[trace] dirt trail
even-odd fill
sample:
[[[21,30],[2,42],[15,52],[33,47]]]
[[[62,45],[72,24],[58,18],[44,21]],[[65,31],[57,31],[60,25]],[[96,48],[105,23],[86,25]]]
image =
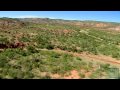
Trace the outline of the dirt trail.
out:
[[[52,51],[60,53],[64,53],[71,54],[71,55],[79,57],[83,59],[90,60],[103,63],[113,65],[119,67],[120,67],[120,61],[116,59],[109,56],[101,55],[96,55],[85,53],[78,53],[66,51],[58,49],[52,49],[54,50],[50,50],[48,51]],[[41,49],[44,50],[48,50],[46,49]]]

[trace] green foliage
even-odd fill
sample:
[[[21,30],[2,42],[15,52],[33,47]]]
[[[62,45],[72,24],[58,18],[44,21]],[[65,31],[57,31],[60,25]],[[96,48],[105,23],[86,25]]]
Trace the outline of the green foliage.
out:
[[[0,55],[0,68],[4,67],[7,62],[7,60],[6,56]]]
[[[101,64],[100,67],[101,69],[108,70],[110,68],[110,64]]]
[[[30,42],[30,39],[27,37],[23,37],[19,39],[21,40],[19,41],[26,42]]]
[[[28,48],[27,46],[28,52],[33,53],[38,53],[38,49],[37,51],[36,48],[32,46],[28,46]]]
[[[114,52],[112,55],[113,58],[120,58],[120,53],[118,52]]]
[[[0,37],[0,44],[8,44],[9,42],[8,38],[6,37]]]
[[[95,73],[94,71],[90,77],[92,79],[97,79],[98,78],[99,79],[103,76],[101,70],[99,69],[95,71]]]
[[[52,56],[54,58],[60,58],[61,55],[57,53],[53,53]]]
[[[85,78],[85,75],[81,73],[79,74],[81,78]]]
[[[34,74],[35,70],[38,70],[37,74],[41,74],[38,72],[46,72],[54,74],[64,74],[72,70],[77,70],[84,69],[87,71],[92,70],[94,66],[93,62],[89,63],[79,57],[73,56],[68,54],[56,52],[52,52],[51,50],[53,49],[60,48],[59,49],[71,52],[78,52],[76,53],[84,52],[88,52],[97,55],[97,54],[101,54],[111,56],[115,58],[120,59],[120,46],[119,48],[120,40],[120,33],[118,32],[114,32],[102,30],[94,29],[96,28],[86,27],[82,27],[78,25],[74,25],[72,22],[66,23],[60,21],[62,20],[57,20],[57,24],[55,20],[45,19],[46,21],[45,22],[47,23],[26,23],[27,26],[25,27],[20,28],[7,31],[3,30],[0,31],[0,45],[1,43],[0,49],[3,49],[2,45],[5,46],[10,46],[11,43],[15,45],[16,36],[19,41],[24,43],[29,44],[22,48],[8,48],[10,47],[4,48],[4,49],[0,54],[0,78],[11,78],[20,79],[20,78],[24,79],[32,78],[49,79],[51,78],[49,74],[44,76]],[[109,69],[111,66],[107,64],[102,64],[104,65],[100,65],[100,69],[95,68],[97,70],[92,72],[91,78],[100,78],[105,75],[101,73],[106,72],[108,76],[113,75],[113,71],[111,73]],[[80,74],[81,78],[85,78],[85,74],[84,73]],[[43,51],[40,49],[46,49],[49,51]],[[35,34],[30,36],[30,33],[35,33]],[[20,33],[24,34],[23,35],[22,37],[19,33]],[[4,18],[2,19],[8,20],[8,18]]]

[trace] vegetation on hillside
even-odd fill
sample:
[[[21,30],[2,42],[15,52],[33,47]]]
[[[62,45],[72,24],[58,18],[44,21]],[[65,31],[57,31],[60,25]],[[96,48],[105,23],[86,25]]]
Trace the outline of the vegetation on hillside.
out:
[[[1,30],[0,31],[0,78],[22,79],[36,79],[34,78],[41,79],[60,78],[60,79],[64,78],[69,77],[70,73],[72,70],[76,70],[78,73],[79,78],[111,78],[112,75],[115,78],[119,78],[119,74],[115,75],[115,71],[110,71],[115,68],[119,70],[119,67],[115,67],[112,65],[96,62],[92,62],[88,60],[83,59],[77,56],[74,56],[70,54],[66,53],[55,52],[51,50],[56,50],[58,49],[69,52],[78,53],[82,53],[86,52],[90,54],[99,55],[106,55],[106,56],[115,58],[120,61],[120,33],[115,31],[105,30],[101,29],[101,27],[99,28],[87,26],[88,27],[81,27],[80,25],[76,25],[74,22],[66,21],[60,20],[62,21],[56,20],[55,22],[53,19],[51,23],[49,19],[41,20],[45,22],[40,23],[40,21],[36,23],[35,22],[30,22],[23,19],[24,20],[18,20],[14,25],[21,24],[12,29],[9,27],[8,28],[8,24],[3,25],[5,26],[0,26]],[[12,20],[12,22],[16,22],[16,19],[10,19],[4,18],[6,19],[0,19],[0,22]],[[54,77],[55,73],[56,74],[60,77]],[[11,25],[11,23],[9,23],[9,26]],[[69,22],[70,23],[65,23],[65,22]],[[56,22],[58,21],[59,23]],[[90,73],[89,75],[87,74]]]

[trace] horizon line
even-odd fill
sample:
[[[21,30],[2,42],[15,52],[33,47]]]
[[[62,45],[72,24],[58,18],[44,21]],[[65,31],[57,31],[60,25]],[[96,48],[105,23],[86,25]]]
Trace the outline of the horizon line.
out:
[[[104,20],[106,21],[100,20],[96,20],[88,19],[84,20],[80,19],[82,20],[78,19],[79,20],[75,19],[69,19],[57,18],[44,17],[0,17],[1,18],[9,18],[18,19],[22,19],[29,18],[27,19],[33,18],[33,19],[37,18],[40,19],[38,18],[47,19],[51,19],[56,20],[54,19],[62,20],[75,21],[93,21],[102,22],[115,23],[120,23],[120,22],[114,21],[108,21]]]

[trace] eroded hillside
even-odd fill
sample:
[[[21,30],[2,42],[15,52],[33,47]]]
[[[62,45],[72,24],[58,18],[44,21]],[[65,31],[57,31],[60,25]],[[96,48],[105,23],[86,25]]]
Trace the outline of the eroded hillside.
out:
[[[20,21],[19,19],[5,18],[0,18],[0,29],[7,29],[20,28],[26,25],[25,24],[25,23]]]
[[[26,18],[22,19],[19,19],[22,21],[35,23],[39,23],[40,25],[40,23],[51,24],[64,24],[62,25],[66,24],[64,25],[68,24],[66,25],[72,25],[79,26],[85,28],[95,28],[102,29],[111,30],[115,30],[119,31],[120,29],[120,23],[107,22],[95,21],[86,21],[88,20],[84,21],[70,20],[55,19],[43,18]]]
[[[97,79],[108,78],[114,78],[119,79],[120,75],[118,71],[120,67],[120,33],[118,31],[114,31],[116,27],[120,27],[118,23],[110,23],[90,21],[75,21],[61,20],[41,19],[35,18],[37,19],[10,19],[6,18],[3,20],[2,18],[0,25],[0,29],[1,27],[0,34],[0,78],[26,79],[57,79],[55,78],[62,79],[91,79],[99,78]],[[109,31],[108,28],[113,28]]]

